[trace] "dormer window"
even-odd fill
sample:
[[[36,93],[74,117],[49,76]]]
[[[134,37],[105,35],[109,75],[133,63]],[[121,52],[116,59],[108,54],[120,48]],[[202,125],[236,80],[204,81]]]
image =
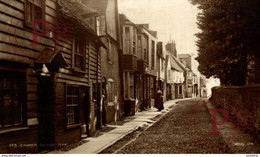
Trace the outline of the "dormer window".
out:
[[[98,16],[100,17],[96,17],[97,27],[97,34],[98,36],[102,36],[106,34],[106,27],[105,16]]]

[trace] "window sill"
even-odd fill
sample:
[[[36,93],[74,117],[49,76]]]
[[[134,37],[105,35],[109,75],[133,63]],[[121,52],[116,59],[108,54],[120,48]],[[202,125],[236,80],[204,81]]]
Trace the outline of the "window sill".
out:
[[[82,124],[73,124],[71,125],[67,125],[66,128],[67,129],[79,128],[81,125]]]
[[[87,72],[79,69],[75,69],[75,67],[73,70],[74,72],[82,74],[86,74]]]
[[[12,132],[20,131],[29,129],[29,127],[16,127],[12,128],[8,128],[1,130],[0,129],[0,134],[2,134]]]
[[[107,61],[109,62],[107,63],[112,65],[113,64],[112,61]]]

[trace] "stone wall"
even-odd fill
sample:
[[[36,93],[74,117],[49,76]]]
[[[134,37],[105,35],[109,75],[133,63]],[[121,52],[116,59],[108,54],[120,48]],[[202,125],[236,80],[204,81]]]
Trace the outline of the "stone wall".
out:
[[[260,133],[260,85],[249,85],[251,86],[246,86],[238,87],[234,86],[228,87],[216,87],[212,88],[212,95],[210,99],[210,103],[211,102],[214,104],[216,108],[221,108],[227,110],[229,113],[229,117],[236,122],[240,122],[244,124],[246,124],[246,126],[238,126],[242,129],[249,132],[254,134],[255,135],[259,135]]]

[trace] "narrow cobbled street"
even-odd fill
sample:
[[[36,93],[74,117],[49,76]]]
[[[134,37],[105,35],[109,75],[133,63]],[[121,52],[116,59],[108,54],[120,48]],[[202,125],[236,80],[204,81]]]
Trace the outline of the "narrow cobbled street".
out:
[[[212,153],[216,154],[223,153],[237,153],[229,149],[229,148],[220,135],[210,135],[212,127],[211,125],[212,121],[211,116],[206,106],[201,104],[205,102],[198,99],[191,99],[178,102],[177,104],[173,106],[172,110],[153,125],[144,131],[140,131],[139,135],[134,134],[124,139],[131,142],[120,141],[113,146],[102,152],[103,153],[116,153],[121,154],[128,153],[126,154],[161,153]]]

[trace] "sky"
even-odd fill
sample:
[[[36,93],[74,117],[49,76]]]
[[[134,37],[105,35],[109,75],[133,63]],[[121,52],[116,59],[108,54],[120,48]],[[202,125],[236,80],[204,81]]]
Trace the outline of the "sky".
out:
[[[197,38],[195,36],[196,32],[197,33],[201,31],[197,28],[197,15],[199,11],[196,6],[190,4],[188,0],[118,0],[119,12],[124,14],[133,22],[137,24],[145,23],[145,24],[149,23],[149,29],[157,32],[158,37],[158,41],[162,41],[165,45],[168,41],[173,40],[176,42],[176,47],[178,55],[179,54],[187,53],[193,55],[195,58],[197,55],[197,49],[196,42]],[[207,80],[207,86],[208,94],[211,94],[211,87],[219,85],[219,80],[211,78]],[[198,64],[199,63],[195,62],[197,68]],[[196,68],[195,72],[199,71]]]

